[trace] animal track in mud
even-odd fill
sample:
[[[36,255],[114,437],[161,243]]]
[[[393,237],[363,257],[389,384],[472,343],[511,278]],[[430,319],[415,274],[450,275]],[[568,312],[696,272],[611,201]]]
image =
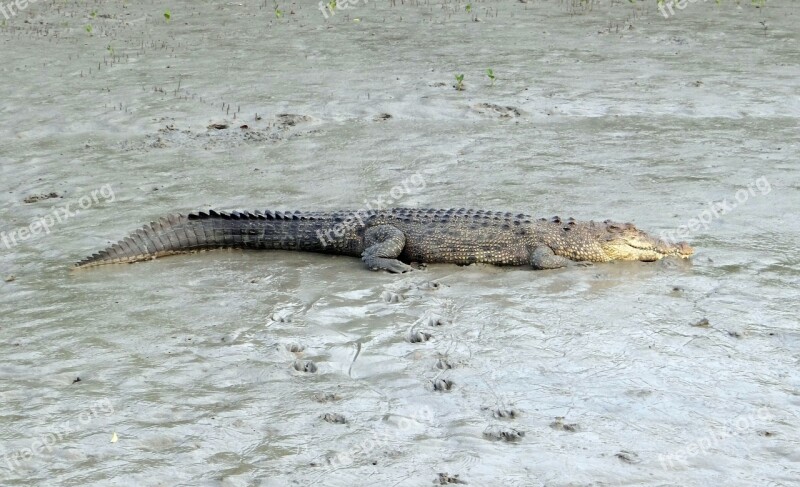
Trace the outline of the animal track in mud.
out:
[[[636,453],[624,450],[622,450],[614,455],[616,457],[625,463],[634,464],[639,463],[640,461]]]
[[[513,428],[493,427],[489,427],[484,431],[483,435],[488,439],[496,441],[517,442],[521,440],[525,436],[525,432]]]
[[[381,298],[388,303],[398,303],[404,301],[404,296],[401,294],[389,291],[383,291],[381,294]]]
[[[292,316],[290,312],[284,311],[277,311],[270,316],[270,320],[274,322],[281,323],[292,323]]]
[[[457,484],[466,484],[466,481],[460,480],[458,474],[452,476],[447,473],[440,472],[435,482],[440,485]]]
[[[411,343],[423,343],[429,341],[433,335],[429,333],[420,331],[411,331],[407,337],[407,341]]]
[[[166,124],[155,133],[147,135],[140,141],[126,141],[122,143],[122,148],[126,150],[146,150],[176,147],[194,147],[199,146],[206,150],[231,148],[246,143],[272,142],[276,143],[316,132],[309,127],[305,130],[299,130],[303,126],[312,125],[316,120],[310,116],[294,114],[278,114],[270,120],[263,122],[258,121],[245,123],[241,120],[214,122],[208,125],[205,130],[181,129],[176,126],[174,122]],[[163,118],[159,121],[173,120]]]
[[[324,421],[335,424],[346,424],[347,422],[346,418],[342,415],[337,413],[324,413],[321,417]]]
[[[441,288],[441,284],[439,282],[433,281],[426,281],[417,285],[417,288],[421,290],[437,290]]]
[[[435,368],[442,370],[449,370],[453,368],[454,368],[454,366],[448,359],[444,358],[439,358],[435,364]]]
[[[560,417],[555,417],[555,419],[549,426],[553,429],[561,431],[576,432],[580,430],[579,424],[573,423],[564,423],[564,417],[558,416]]]
[[[309,360],[305,361],[300,360],[296,360],[293,364],[294,369],[300,372],[313,373],[317,372],[318,368],[314,362]]]
[[[514,419],[518,418],[520,414],[519,410],[512,408],[496,408],[492,409],[488,407],[484,408],[486,410],[492,410],[492,416],[497,419]]]
[[[431,381],[433,391],[440,392],[450,391],[454,385],[452,381],[445,379],[436,379]]]
[[[278,124],[286,127],[290,126],[294,126],[303,123],[308,123],[314,120],[312,117],[304,115],[292,114],[278,114],[275,118]]]
[[[435,327],[451,325],[453,323],[449,320],[438,316],[429,316],[426,323],[428,326]]]
[[[27,196],[23,199],[23,203],[29,204],[44,200],[55,198],[62,198],[64,197],[55,192],[49,192],[51,193],[36,194]]]
[[[498,116],[501,118],[515,118],[521,116],[521,111],[515,107],[511,106],[504,106],[488,103],[479,103],[470,107],[475,111],[481,114],[488,115]]]
[[[317,402],[324,403],[337,401],[341,398],[335,393],[329,392],[322,393],[324,392],[314,393],[313,399]]]

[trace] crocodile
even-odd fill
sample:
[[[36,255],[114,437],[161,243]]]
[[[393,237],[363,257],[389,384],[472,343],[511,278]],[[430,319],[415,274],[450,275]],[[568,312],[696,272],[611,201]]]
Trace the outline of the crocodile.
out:
[[[412,270],[411,263],[448,263],[466,265],[477,263],[511,266],[529,265],[535,269],[553,269],[571,265],[624,260],[652,262],[669,256],[688,259],[694,251],[686,242],[671,243],[643,232],[630,223],[583,221],[556,217],[535,219],[526,214],[468,209],[441,209],[395,208],[365,211],[297,212],[266,211],[262,212],[210,211],[169,215],[147,225],[111,246],[80,261],[74,266],[82,268],[115,263],[129,263],[153,259],[167,255],[219,248],[260,249],[306,251],[360,257],[369,269],[400,273]]]

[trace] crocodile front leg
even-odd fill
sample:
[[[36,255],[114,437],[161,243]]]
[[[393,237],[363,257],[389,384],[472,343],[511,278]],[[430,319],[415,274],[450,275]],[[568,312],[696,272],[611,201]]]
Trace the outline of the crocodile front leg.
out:
[[[543,245],[536,247],[530,254],[530,264],[533,268],[538,270],[559,268],[567,266],[574,263],[574,262],[567,258],[555,254],[551,248]]]
[[[362,254],[362,259],[370,270],[385,270],[396,273],[401,273],[413,270],[413,268],[397,259],[402,252],[405,245],[405,236],[403,232],[394,226],[388,225],[379,225],[368,229],[365,231],[365,241],[366,249]]]

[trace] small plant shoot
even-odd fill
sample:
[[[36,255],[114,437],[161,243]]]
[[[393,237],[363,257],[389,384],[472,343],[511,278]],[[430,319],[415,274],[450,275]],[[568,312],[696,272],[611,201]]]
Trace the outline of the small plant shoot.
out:
[[[464,89],[463,83],[464,79],[464,75],[463,73],[461,74],[456,74],[455,77],[457,83],[455,87],[457,91],[463,91]]]

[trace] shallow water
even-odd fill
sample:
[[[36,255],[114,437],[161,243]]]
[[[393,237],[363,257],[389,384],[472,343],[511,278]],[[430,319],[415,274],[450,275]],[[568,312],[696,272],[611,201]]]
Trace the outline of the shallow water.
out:
[[[0,484],[5,485],[426,485],[455,478],[473,485],[795,485],[800,475],[798,332],[798,224],[800,85],[797,4],[770,0],[766,8],[697,2],[665,21],[653,5],[597,3],[588,11],[564,2],[527,1],[463,3],[361,3],[326,20],[314,4],[280,4],[281,18],[264,2],[170,3],[171,22],[164,21],[164,3],[38,2],[1,26],[0,161],[5,190],[0,195],[0,274]],[[368,272],[357,259],[296,253],[211,252],[71,273],[70,264],[167,212],[203,209],[354,209],[391,198],[391,190],[416,174],[424,179],[392,203],[405,206],[471,207],[633,222],[648,231],[667,234],[699,217],[708,222],[685,236],[698,251],[691,262],[623,263],[541,272],[520,268],[436,265],[402,276]],[[48,232],[22,238],[32,219],[53,223]],[[454,90],[454,74],[465,73],[465,91]],[[26,197],[53,192],[59,196],[26,204]],[[724,203],[730,210],[716,218],[711,211]],[[484,72],[488,67],[498,76],[493,87]]]

